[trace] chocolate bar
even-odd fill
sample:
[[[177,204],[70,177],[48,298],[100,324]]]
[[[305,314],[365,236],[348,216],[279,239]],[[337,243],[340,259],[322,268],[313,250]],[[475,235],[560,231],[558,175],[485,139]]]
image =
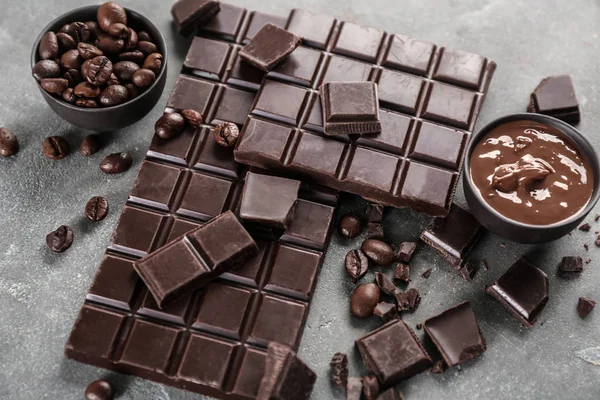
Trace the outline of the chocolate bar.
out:
[[[244,60],[258,68],[266,72],[270,71],[298,47],[301,42],[301,38],[271,23],[267,23],[257,32],[239,52],[240,57]]]
[[[220,9],[220,2],[217,0],[177,0],[170,10],[175,24],[180,34],[187,35],[192,32],[197,24],[210,20]]]
[[[331,17],[294,10],[290,16],[286,29],[304,38],[303,45],[297,48],[279,68],[269,73],[262,84],[236,146],[235,155],[237,161],[262,168],[270,168],[297,178],[360,195],[371,201],[396,207],[408,207],[436,216],[446,215],[449,211],[461,166],[468,136],[472,132],[495,68],[495,63],[481,56],[439,47],[400,35],[392,35],[379,30],[339,21]],[[319,86],[332,81],[368,81],[378,83],[381,129],[379,134],[351,138],[345,135],[325,136]]]
[[[224,273],[241,265],[258,252],[256,243],[231,211],[227,211],[204,225],[193,230],[137,261],[132,265],[145,284],[160,308],[173,299],[202,287]]]
[[[570,75],[557,75],[544,78],[538,85],[530,96],[530,102],[527,111],[529,112],[549,115],[573,124],[579,123],[581,118],[579,105]]]

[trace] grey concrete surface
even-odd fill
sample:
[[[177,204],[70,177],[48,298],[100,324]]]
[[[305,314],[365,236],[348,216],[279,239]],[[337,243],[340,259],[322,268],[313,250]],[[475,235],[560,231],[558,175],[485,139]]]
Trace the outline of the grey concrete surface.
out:
[[[43,137],[63,134],[75,149],[87,133],[68,125],[52,113],[37,90],[29,70],[30,47],[39,30],[54,17],[83,3],[78,0],[1,0],[0,23],[0,126],[10,127],[19,137],[22,149],[16,157],[0,160],[0,399],[82,399],[87,382],[106,377],[118,387],[119,399],[198,399],[197,395],[135,378],[123,376],[64,359],[64,344],[127,196],[152,135],[152,127],[165,104],[189,43],[173,32],[169,12],[171,0],[122,0],[123,4],[141,12],[155,22],[166,36],[171,53],[168,85],[159,104],[147,118],[131,127],[107,136],[109,145],[100,153],[85,159],[76,152],[56,163],[40,155]],[[407,399],[600,399],[600,368],[578,358],[575,352],[600,345],[600,310],[594,310],[586,320],[580,320],[575,311],[578,296],[588,296],[600,300],[600,250],[593,245],[594,231],[600,227],[592,218],[599,208],[587,219],[594,227],[588,234],[578,231],[558,241],[540,246],[521,246],[486,234],[473,256],[489,260],[490,271],[480,271],[473,283],[466,282],[453,275],[441,259],[422,245],[412,262],[413,282],[424,298],[418,310],[404,318],[412,326],[463,300],[471,301],[488,344],[488,351],[480,358],[440,375],[421,374],[399,385]],[[293,7],[302,7],[460,49],[481,53],[498,62],[498,69],[477,127],[499,116],[524,110],[531,91],[546,74],[569,73],[573,76],[583,113],[582,131],[599,148],[600,71],[598,67],[600,2],[596,0],[417,0],[328,1],[320,0],[231,0],[248,8],[284,15]],[[342,259],[348,250],[359,245],[360,239],[349,241],[335,235],[322,272],[299,353],[319,374],[312,399],[344,398],[330,389],[327,364],[334,351],[346,351],[351,357],[351,376],[365,374],[352,342],[379,324],[375,319],[359,322],[348,314],[348,297],[353,287],[342,269]],[[551,297],[538,326],[527,331],[499,304],[484,294],[484,287],[525,252],[550,276]],[[415,238],[430,218],[412,212],[393,210],[384,221],[395,242]],[[121,176],[105,176],[97,167],[104,154],[124,150],[133,152],[135,167]],[[45,234],[63,223],[74,227],[76,239],[71,249],[61,255],[52,254],[44,245]],[[592,258],[580,278],[570,280],[559,279],[554,272],[563,254]],[[110,217],[98,224],[87,222],[82,209],[92,195],[105,195],[111,203]],[[360,200],[344,198],[344,209],[360,208]],[[418,276],[428,267],[434,269],[428,281]],[[456,202],[464,204],[461,187]],[[589,253],[582,247],[590,243]]]

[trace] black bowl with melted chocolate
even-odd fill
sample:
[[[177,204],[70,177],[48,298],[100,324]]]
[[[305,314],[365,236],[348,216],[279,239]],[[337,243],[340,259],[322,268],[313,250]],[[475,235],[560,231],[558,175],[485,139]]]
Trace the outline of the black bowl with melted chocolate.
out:
[[[512,241],[520,243],[542,243],[558,239],[577,227],[596,204],[600,196],[600,168],[597,154],[591,144],[577,129],[558,119],[544,115],[523,113],[506,116],[491,122],[471,138],[464,163],[464,192],[471,211],[488,230]]]

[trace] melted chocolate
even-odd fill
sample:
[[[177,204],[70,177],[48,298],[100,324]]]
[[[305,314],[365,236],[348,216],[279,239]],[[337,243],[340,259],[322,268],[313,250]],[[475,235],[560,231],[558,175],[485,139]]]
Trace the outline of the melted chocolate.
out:
[[[532,121],[517,121],[500,125],[488,133],[475,147],[471,156],[471,173],[474,183],[484,200],[493,208],[504,216],[517,221],[534,225],[546,225],[561,221],[577,213],[588,204],[593,191],[593,174],[589,162],[568,138],[561,132],[554,128]]]

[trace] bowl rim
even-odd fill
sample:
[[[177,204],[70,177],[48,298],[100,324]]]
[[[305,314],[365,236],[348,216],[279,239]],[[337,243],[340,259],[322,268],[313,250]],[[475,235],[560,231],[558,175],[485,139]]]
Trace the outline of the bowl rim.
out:
[[[597,154],[593,146],[587,138],[575,127],[563,121],[549,115],[532,113],[518,113],[514,114],[509,114],[494,120],[489,123],[472,136],[467,148],[464,159],[463,166],[465,186],[467,184],[479,203],[487,212],[492,214],[503,222],[514,226],[523,229],[538,231],[559,228],[567,226],[576,222],[586,215],[594,208],[600,197],[600,165]],[[487,203],[474,183],[471,174],[471,155],[475,146],[480,142],[481,138],[495,128],[505,123],[519,121],[517,120],[540,122],[557,129],[563,134],[573,141],[577,148],[589,160],[594,176],[594,185],[592,195],[586,206],[581,209],[576,213],[566,219],[545,225],[537,225],[524,223],[507,217],[503,215]],[[582,141],[583,147],[577,142]]]
[[[137,11],[124,6],[126,13],[133,16],[144,24],[152,27],[159,34],[158,38],[153,38],[160,43],[163,49],[163,64],[160,72],[156,77],[154,83],[150,86],[140,95],[135,98],[114,106],[93,108],[80,107],[69,103],[61,99],[55,97],[48,93],[48,97],[65,107],[74,111],[92,113],[99,113],[113,110],[141,102],[144,100],[159,83],[159,82],[167,70],[166,66],[168,58],[168,51],[166,43],[162,33],[155,24],[142,14]],[[58,20],[66,18],[72,14],[79,12],[96,10],[101,6],[97,5],[88,5],[69,10],[50,21],[42,30],[37,37],[33,45],[30,58],[31,68],[35,66],[39,45],[42,38]],[[34,78],[37,85],[40,90],[44,91],[39,81]]]

